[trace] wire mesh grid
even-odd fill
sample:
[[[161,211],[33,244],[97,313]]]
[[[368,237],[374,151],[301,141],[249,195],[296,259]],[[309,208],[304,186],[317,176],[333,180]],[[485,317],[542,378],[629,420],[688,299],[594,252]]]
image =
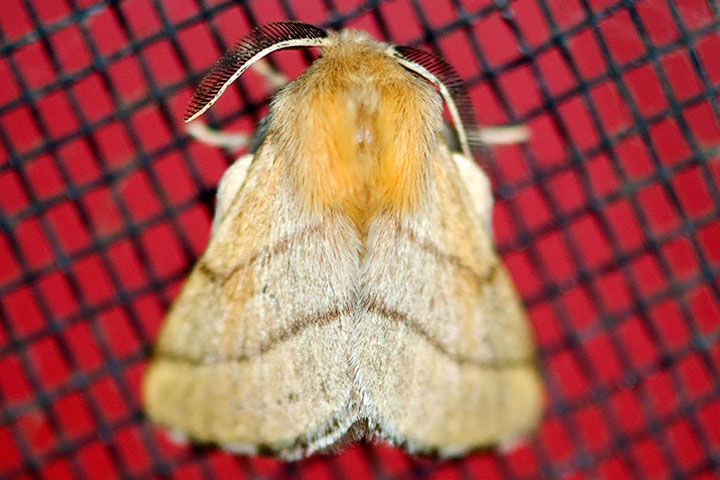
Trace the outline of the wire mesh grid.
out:
[[[0,478],[139,478],[171,476],[183,478],[716,478],[720,473],[720,66],[719,8],[716,1],[515,0],[511,1],[465,0],[277,0],[273,1],[141,0],[99,3],[92,0],[3,0],[0,38]],[[496,181],[495,232],[500,251],[526,303],[536,333],[548,396],[547,414],[536,436],[507,453],[483,452],[450,462],[413,458],[390,446],[365,444],[295,463],[225,454],[209,448],[176,445],[145,422],[139,403],[139,380],[163,314],[207,240],[216,183],[233,156],[189,139],[180,120],[192,88],[221,52],[253,26],[280,19],[295,19],[331,28],[356,27],[394,43],[421,46],[443,55],[466,79],[481,124],[525,123],[533,135],[527,144],[490,149]],[[268,93],[260,80],[248,73],[208,115],[211,126],[250,131],[266,109]],[[309,58],[293,51],[273,57],[281,71],[297,75]]]

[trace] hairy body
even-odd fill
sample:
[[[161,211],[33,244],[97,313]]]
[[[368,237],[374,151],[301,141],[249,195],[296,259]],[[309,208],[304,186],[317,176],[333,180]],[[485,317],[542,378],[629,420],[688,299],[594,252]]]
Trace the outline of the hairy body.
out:
[[[522,306],[494,249],[489,229],[492,201],[488,179],[467,154],[451,152],[442,136],[442,99],[429,83],[388,55],[388,45],[376,42],[362,32],[346,31],[329,35],[322,56],[274,98],[266,137],[253,156],[240,158],[228,171],[221,182],[211,241],[169,312],[144,381],[144,402],[150,418],[194,438],[244,452],[270,451],[287,458],[297,458],[351,439],[377,436],[413,451],[453,455],[517,438],[535,427],[541,412],[542,387],[535,367],[532,337]]]

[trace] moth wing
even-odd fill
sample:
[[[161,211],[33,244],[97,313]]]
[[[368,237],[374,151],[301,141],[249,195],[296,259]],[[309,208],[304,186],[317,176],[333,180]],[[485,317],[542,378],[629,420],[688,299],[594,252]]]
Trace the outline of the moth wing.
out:
[[[488,227],[491,203],[488,181],[473,161],[460,155],[455,158],[443,147],[434,158],[425,201],[410,215],[385,214],[375,218],[369,229],[361,298],[364,314],[351,348],[366,403],[380,435],[413,451],[436,452],[442,455],[457,455],[471,449],[510,441],[533,429],[540,416],[542,404],[541,382],[536,370],[531,332],[524,310],[505,269],[494,249]]]
[[[309,216],[292,193],[286,176],[271,145],[260,148],[248,170],[242,163],[232,167],[219,190],[217,221],[212,237],[166,317],[142,386],[146,411],[151,419],[198,441],[219,443],[226,448],[249,453],[263,449],[292,459],[333,443],[347,427],[343,423],[350,383],[341,326],[348,321],[351,288],[356,279],[358,239],[345,220],[329,216]]]

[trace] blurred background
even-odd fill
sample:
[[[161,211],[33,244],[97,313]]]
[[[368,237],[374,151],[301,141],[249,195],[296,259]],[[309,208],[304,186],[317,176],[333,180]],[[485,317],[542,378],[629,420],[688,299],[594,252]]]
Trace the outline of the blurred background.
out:
[[[0,478],[345,478],[430,479],[561,478],[711,479],[720,477],[720,23],[718,0],[562,0],[247,0],[2,0],[0,19]],[[139,406],[139,382],[163,315],[207,241],[217,182],[234,155],[189,139],[181,118],[194,86],[225,49],[258,24],[293,18],[329,28],[359,27],[384,40],[430,49],[445,58],[466,79],[480,124],[524,123],[532,134],[527,144],[491,148],[485,159],[493,170],[496,205],[493,223],[500,252],[526,304],[536,334],[548,395],[547,416],[531,441],[507,453],[484,452],[451,461],[417,459],[386,445],[366,444],[292,464],[172,444],[161,431],[148,425]],[[214,127],[249,133],[267,109],[267,88],[255,72],[248,72],[204,118]],[[292,78],[312,59],[306,52],[275,53],[273,63]]]

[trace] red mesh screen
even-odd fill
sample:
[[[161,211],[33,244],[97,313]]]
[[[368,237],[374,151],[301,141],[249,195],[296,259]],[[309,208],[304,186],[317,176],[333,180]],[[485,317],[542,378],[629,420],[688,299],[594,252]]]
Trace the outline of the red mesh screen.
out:
[[[717,1],[490,0],[273,0],[248,2],[211,0],[132,0],[102,3],[92,0],[3,0],[0,24],[0,478],[96,478],[417,478],[716,478],[720,473],[720,22]],[[537,337],[548,394],[547,414],[537,435],[527,444],[507,454],[482,453],[447,462],[413,458],[392,447],[366,444],[293,464],[226,454],[207,448],[176,446],[143,419],[138,386],[149,350],[170,301],[207,241],[216,183],[233,157],[189,139],[180,120],[194,85],[224,50],[253,26],[280,19],[296,19],[330,28],[361,27],[381,39],[432,49],[457,68],[469,86],[478,117],[483,124],[525,123],[533,133],[529,144],[493,148],[490,160],[496,171],[494,223],[499,249],[526,303]],[[267,91],[258,77],[248,73],[207,115],[212,126],[250,132],[267,107]],[[309,59],[298,52],[285,52],[272,57],[282,71],[295,76]]]

